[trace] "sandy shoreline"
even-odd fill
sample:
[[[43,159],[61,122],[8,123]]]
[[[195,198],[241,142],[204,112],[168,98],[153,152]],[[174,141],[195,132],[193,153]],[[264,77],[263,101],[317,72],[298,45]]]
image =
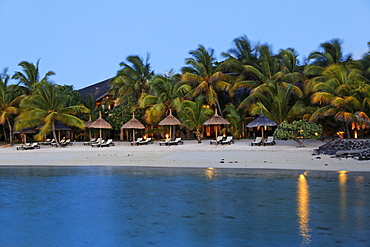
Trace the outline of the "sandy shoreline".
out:
[[[190,141],[186,140],[184,145],[172,146],[159,146],[157,142],[149,145],[132,147],[128,142],[116,142],[115,146],[104,148],[93,148],[90,146],[84,146],[83,143],[74,143],[74,145],[63,148],[58,148],[47,146],[43,146],[39,149],[31,150],[16,150],[16,146],[12,147],[0,147],[0,166],[4,167],[27,166],[127,166],[150,167],[158,167],[221,168],[277,169],[316,170],[338,171],[340,170],[353,171],[370,171],[370,161],[360,161],[352,159],[344,159],[332,158],[328,155],[312,156],[313,150],[324,144],[324,142],[307,140],[304,148],[297,148],[297,144],[293,141],[277,141],[277,145],[273,146],[250,146],[251,140],[237,140],[233,145],[210,145],[209,141],[205,140],[200,144],[192,140]]]

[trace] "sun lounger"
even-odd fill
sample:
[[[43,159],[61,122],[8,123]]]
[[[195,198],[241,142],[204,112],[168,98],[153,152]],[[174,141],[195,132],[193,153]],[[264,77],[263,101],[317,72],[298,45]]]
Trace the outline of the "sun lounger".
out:
[[[68,139],[62,143],[61,144],[62,146],[73,145],[73,144],[70,139]]]
[[[96,142],[90,145],[93,147],[101,147],[105,142],[105,140],[101,140],[100,142]]]
[[[216,140],[211,140],[210,142],[211,146],[213,144],[218,144],[222,141],[224,137],[222,136],[217,136]]]
[[[53,145],[51,144],[56,142],[55,141],[54,139],[47,139],[43,142],[41,142],[38,144],[45,145]]]
[[[170,145],[177,145],[181,144],[182,146],[183,142],[181,137],[177,138],[173,141],[171,141],[167,144]]]
[[[39,143],[39,144],[44,145],[50,145],[51,143],[51,139],[50,138],[48,139],[44,140],[46,141],[40,142]]]
[[[137,144],[142,145],[153,144],[154,143],[152,139],[152,138],[149,137],[147,138],[144,140],[143,140]]]
[[[251,146],[258,145],[260,146],[262,143],[262,137],[256,137],[256,138],[253,142],[252,140]]]
[[[144,140],[142,139],[144,138],[137,138],[137,140],[132,142],[131,141],[131,145],[137,145]]]
[[[160,146],[165,145],[167,145],[165,146],[169,145],[169,143],[171,140],[172,139],[168,138],[167,139],[161,142],[159,142],[159,144]]]
[[[267,140],[264,142],[264,146],[269,145],[274,145],[277,143],[274,141],[274,137],[272,136],[268,136]]]
[[[39,143],[37,142],[35,142],[31,144],[29,143],[24,144],[26,145],[22,145],[19,147],[17,147],[17,150],[27,150],[36,149],[34,148],[40,149]]]
[[[226,140],[222,141],[221,142],[222,145],[228,144],[229,145],[233,143],[234,143],[233,138],[233,136],[227,136]]]
[[[90,138],[90,141],[82,143],[85,145],[91,145],[91,144],[96,142],[96,138],[92,138],[91,140]]]
[[[113,143],[113,139],[108,139],[107,141],[102,144],[101,143],[101,147],[106,147],[112,146],[116,145]]]

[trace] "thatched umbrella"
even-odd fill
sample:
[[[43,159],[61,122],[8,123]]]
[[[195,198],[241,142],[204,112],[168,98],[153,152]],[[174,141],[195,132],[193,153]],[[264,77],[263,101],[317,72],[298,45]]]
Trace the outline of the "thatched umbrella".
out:
[[[25,134],[33,134],[38,132],[35,129],[31,128],[26,128],[24,129],[23,129],[19,131],[15,131],[12,133],[16,134],[20,134],[21,135],[22,143],[25,144],[26,144],[26,139],[27,135]]]
[[[135,129],[145,129],[145,126],[134,117],[134,112],[133,115],[132,119],[125,123],[121,128],[124,129],[132,129],[133,131],[133,141],[135,141]],[[135,145],[135,142],[134,143]]]
[[[170,112],[168,116],[158,123],[158,125],[166,126],[170,126],[170,138],[172,138],[172,126],[181,125],[181,123],[176,117],[172,115],[172,111],[170,108]]]
[[[264,127],[271,126],[277,126],[278,124],[267,117],[263,114],[260,114],[258,117],[251,122],[246,125],[246,127],[250,128],[257,127],[262,127],[262,140],[264,140]]]
[[[231,123],[229,122],[220,116],[218,115],[217,110],[216,108],[215,112],[214,116],[213,116],[209,119],[204,122],[203,125],[227,125]],[[216,145],[218,145],[217,138],[217,126],[216,129]]]
[[[90,128],[96,128],[100,129],[100,145],[101,143],[102,133],[102,129],[111,129],[112,127],[108,122],[101,117],[101,112],[99,112],[99,118],[92,123],[91,122]]]
[[[65,125],[58,121],[59,122],[55,122],[54,128],[56,129],[54,130],[58,132],[58,141],[60,141],[60,131],[71,131],[71,128]],[[38,130],[39,130],[45,125],[43,124],[42,124],[35,128]]]

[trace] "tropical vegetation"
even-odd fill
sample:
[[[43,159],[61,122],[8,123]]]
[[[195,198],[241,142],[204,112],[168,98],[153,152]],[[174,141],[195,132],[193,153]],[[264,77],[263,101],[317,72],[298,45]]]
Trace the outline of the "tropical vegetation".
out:
[[[231,124],[223,127],[223,132],[238,138],[250,135],[245,125],[257,115],[263,114],[279,124],[280,131],[290,124],[302,123],[306,126],[312,123],[322,126],[322,135],[334,135],[340,130],[345,132],[347,138],[367,137],[370,125],[370,50],[359,59],[354,60],[351,54],[343,55],[342,41],[335,39],[323,43],[303,61],[299,61],[299,52],[292,48],[282,49],[275,53],[270,44],[252,43],[245,35],[235,39],[232,47],[217,59],[215,50],[201,45],[190,51],[179,74],[173,71],[157,75],[151,67],[149,54],[145,59],[137,55],[130,55],[120,64],[121,68],[110,82],[111,89],[103,102],[88,94],[83,100],[72,86],[53,84],[49,79],[55,72],[49,71],[43,77],[39,73],[39,60],[35,64],[23,61],[18,65],[23,69],[10,76],[6,70],[0,74],[0,122],[2,129],[0,136],[4,142],[13,143],[13,131],[29,127],[43,126],[34,138],[42,138],[51,134],[55,137],[54,123],[58,121],[68,126],[74,126],[74,132],[84,128],[84,122],[91,118],[95,120],[100,110],[113,127],[113,135],[118,135],[122,124],[129,120],[134,112],[137,119],[148,126],[151,134],[164,132],[158,124],[170,111],[183,123],[177,130],[186,133],[200,142],[209,131],[203,126],[203,122],[213,115],[215,110]],[[281,133],[277,132],[277,136],[284,138]]]

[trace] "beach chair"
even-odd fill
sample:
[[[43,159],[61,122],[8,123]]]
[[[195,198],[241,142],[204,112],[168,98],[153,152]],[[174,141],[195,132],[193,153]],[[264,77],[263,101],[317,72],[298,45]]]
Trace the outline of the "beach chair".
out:
[[[103,144],[107,141],[104,140],[99,141],[101,142],[96,142],[90,145],[93,147],[101,147],[103,145],[105,145]]]
[[[269,145],[274,145],[277,143],[274,141],[274,137],[272,136],[268,136],[267,140],[264,142],[264,146]]]
[[[82,145],[90,145],[95,142],[96,142],[96,138],[91,138],[90,141],[82,143],[84,144]]]
[[[222,136],[217,136],[216,140],[211,140],[210,142],[211,146],[212,144],[216,144],[217,143],[218,144],[222,141],[224,137]]]
[[[73,144],[70,139],[65,140],[62,144],[61,142],[61,146],[65,146],[64,147],[68,145],[73,145]]]
[[[25,147],[28,147],[32,144],[28,143],[24,143],[26,144],[21,144],[21,146],[19,146],[15,149],[20,150],[25,150]]]
[[[137,144],[142,145],[153,144],[154,143],[152,139],[152,138],[149,137],[147,138],[144,140],[143,140]]]
[[[51,139],[49,138],[44,141],[39,143],[39,144],[44,145],[50,145],[51,143]]]
[[[108,139],[105,143],[101,144],[101,147],[105,147],[114,146],[113,139]]]
[[[222,145],[228,144],[229,145],[233,143],[234,143],[233,138],[233,136],[227,136],[226,140],[222,141],[221,142]]]
[[[36,149],[34,148],[40,149],[39,143],[37,142],[33,142],[35,143],[29,144],[27,146],[27,144],[23,146],[23,150],[27,150]]]
[[[160,146],[165,145],[166,145],[166,146],[170,144],[168,143],[172,140],[169,138],[165,139],[164,141],[160,142],[159,143]]]
[[[171,141],[167,144],[170,145],[177,145],[181,144],[182,146],[183,142],[181,137],[177,138],[173,141]]]
[[[262,137],[256,137],[256,138],[253,142],[252,140],[251,146],[255,146],[256,145],[260,146],[262,143]]]
[[[144,140],[142,139],[144,138],[137,138],[137,140],[132,142],[131,141],[131,145],[137,145]]]

